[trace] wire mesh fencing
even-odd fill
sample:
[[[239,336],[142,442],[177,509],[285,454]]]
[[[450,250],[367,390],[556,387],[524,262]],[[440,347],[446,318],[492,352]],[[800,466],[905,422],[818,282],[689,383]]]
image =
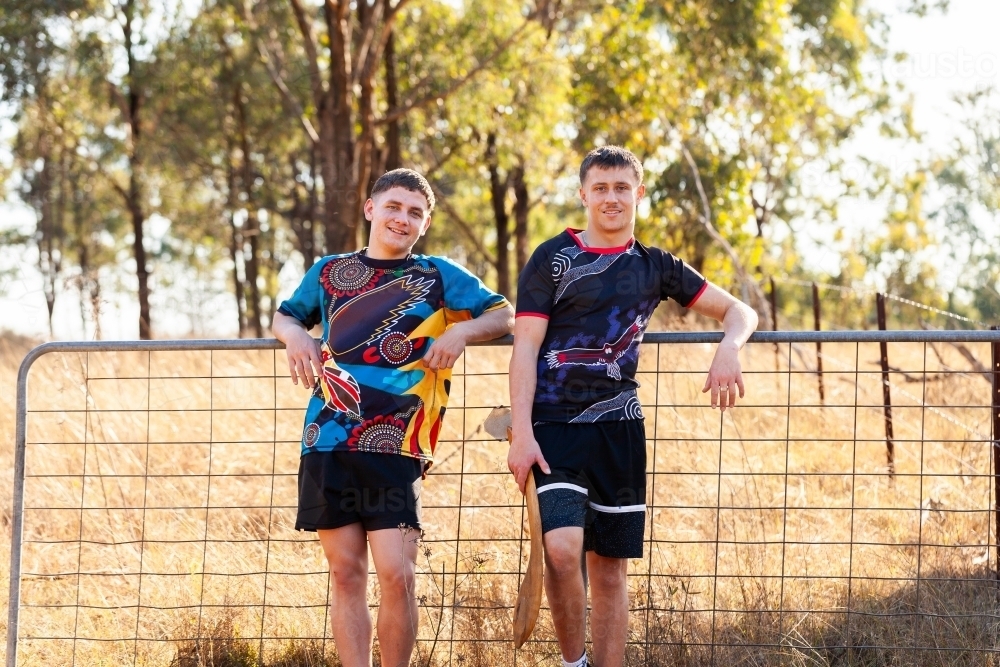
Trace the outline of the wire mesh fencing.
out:
[[[633,665],[786,664],[997,665],[1000,627],[997,580],[997,424],[1000,420],[1000,332],[784,332],[756,334],[743,354],[747,397],[725,414],[711,408],[701,389],[719,333],[647,334],[638,372],[647,433],[647,522],[644,558],[629,561],[630,626],[626,662]],[[245,661],[214,664],[335,665],[329,629],[330,578],[315,534],[295,532],[296,479],[306,390],[291,385],[283,352],[274,341],[166,341],[162,342],[49,344],[31,352],[20,372],[7,665],[210,665],[205,656],[237,652]],[[488,413],[507,400],[508,341],[469,348],[454,370],[449,409],[423,493],[424,525],[416,584],[420,624],[414,662],[421,665],[536,665],[559,659],[546,603],[532,639],[516,652],[510,640],[513,606],[528,554],[523,501],[506,467],[506,443],[494,441],[481,427]],[[892,385],[892,438],[888,441],[884,381]],[[824,394],[820,399],[816,341],[821,341]],[[879,341],[886,343],[892,370],[883,376]],[[370,576],[369,603],[377,611],[378,585]],[[992,372],[974,371],[969,354]]]

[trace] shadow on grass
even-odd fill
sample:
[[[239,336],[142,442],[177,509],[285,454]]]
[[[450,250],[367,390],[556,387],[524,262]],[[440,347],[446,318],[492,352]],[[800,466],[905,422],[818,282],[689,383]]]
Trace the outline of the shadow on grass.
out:
[[[713,612],[678,608],[663,594],[632,594],[632,621],[625,667],[765,666],[894,667],[1000,667],[1000,599],[992,570],[935,570],[918,581],[858,580],[852,582],[850,599],[830,600],[826,609],[805,611],[779,610],[780,591],[748,577],[742,610],[717,611]],[[456,665],[472,667],[558,664],[559,658],[548,613],[543,611],[531,642],[516,653],[510,641],[510,601],[500,594],[503,588],[486,580],[454,607],[454,642],[439,638],[432,653],[429,642],[421,642],[410,665]],[[259,639],[239,637],[233,619],[223,619],[201,641],[180,643],[172,667],[332,667],[341,665],[331,645],[324,654],[321,643],[309,640],[288,643],[282,650],[260,662],[257,650]]]
[[[824,610],[779,610],[779,592],[758,587],[758,597],[746,599],[745,611],[716,612],[713,633],[712,612],[686,612],[674,610],[652,612],[648,634],[629,647],[625,665],[631,667],[642,665],[692,667],[704,665],[773,666],[943,667],[948,666],[1000,667],[1000,607],[997,585],[992,570],[940,570],[928,573],[918,581],[858,580],[852,582],[850,599],[834,599]]]

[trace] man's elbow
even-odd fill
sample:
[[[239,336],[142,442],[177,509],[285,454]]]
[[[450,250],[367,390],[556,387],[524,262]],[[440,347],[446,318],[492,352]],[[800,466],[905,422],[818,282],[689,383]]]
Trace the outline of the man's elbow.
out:
[[[505,306],[503,310],[504,315],[502,331],[502,335],[506,335],[513,332],[515,321],[515,311],[512,305],[508,303]]]
[[[308,330],[305,324],[296,318],[276,311],[270,329],[275,338],[282,342],[287,342],[287,337],[296,329]]]
[[[270,327],[271,332],[274,337],[283,342],[284,340],[283,332],[285,323],[286,316],[280,312],[276,312],[272,319]]]

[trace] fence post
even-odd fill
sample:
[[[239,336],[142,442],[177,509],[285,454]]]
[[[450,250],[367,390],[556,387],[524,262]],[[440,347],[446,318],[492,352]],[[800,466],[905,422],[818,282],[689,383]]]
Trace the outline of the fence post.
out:
[[[1000,585],[1000,341],[994,340],[991,344],[991,362],[993,374],[991,399],[992,447],[994,470],[994,479],[995,525],[997,550],[995,565],[995,578]],[[989,328],[994,331],[1000,330],[1000,326],[994,325]]]
[[[889,376],[889,369],[887,353],[887,343],[883,339],[880,343],[880,359],[881,363],[886,441],[888,471],[890,480],[894,479],[895,468],[894,463],[894,443]],[[885,298],[882,293],[877,293],[877,315],[879,330],[884,332],[886,328]]]
[[[776,287],[773,277],[769,277],[769,284],[770,288],[769,295],[769,300],[771,312],[772,326],[772,331],[778,331],[777,315],[778,316],[777,310]]]
[[[825,403],[825,396],[823,380],[823,375],[822,352],[821,341],[816,341],[817,359],[818,386],[821,405]],[[814,322],[814,328],[817,332],[821,330],[821,319],[819,297],[818,286],[814,281],[812,284],[812,291]]]
[[[776,286],[773,277],[769,277],[769,284],[770,288],[769,297],[772,325],[772,331],[778,331],[778,314],[777,307]],[[779,345],[776,341],[774,344],[775,360],[775,364],[776,372],[780,371],[779,352]]]

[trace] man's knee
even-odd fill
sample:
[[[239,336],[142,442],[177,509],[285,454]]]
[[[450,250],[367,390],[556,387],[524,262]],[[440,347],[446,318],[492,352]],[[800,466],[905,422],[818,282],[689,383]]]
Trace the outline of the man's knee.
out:
[[[545,534],[545,555],[546,567],[552,575],[558,578],[569,576],[582,572],[582,540],[572,539],[573,536],[560,535],[558,529]]]
[[[591,586],[608,590],[612,590],[627,586],[627,559],[621,558],[607,558],[594,555],[588,561],[588,575]]]
[[[398,596],[414,595],[415,569],[412,564],[404,562],[397,566],[389,568],[385,568],[377,573],[380,588],[383,595],[390,594]]]
[[[365,591],[367,587],[367,563],[363,564],[353,562],[342,561],[331,564],[330,572],[332,585],[339,591],[350,592]]]

